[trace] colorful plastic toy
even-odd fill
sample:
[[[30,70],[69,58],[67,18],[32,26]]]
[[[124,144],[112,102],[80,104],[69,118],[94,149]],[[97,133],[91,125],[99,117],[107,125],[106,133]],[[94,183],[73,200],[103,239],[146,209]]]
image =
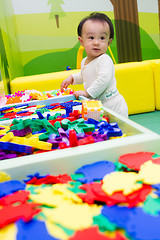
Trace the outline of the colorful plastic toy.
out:
[[[88,118],[91,118],[99,121],[102,120],[103,116],[103,107],[101,101],[97,100],[86,100],[82,101],[82,118],[83,116],[84,120],[88,120]]]

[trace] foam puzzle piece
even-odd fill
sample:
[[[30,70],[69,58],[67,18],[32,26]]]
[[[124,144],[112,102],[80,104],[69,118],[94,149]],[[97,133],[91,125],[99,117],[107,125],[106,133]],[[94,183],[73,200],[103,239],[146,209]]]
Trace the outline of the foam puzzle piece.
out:
[[[133,212],[131,212],[129,217],[129,221],[126,226],[126,230],[128,234],[132,237],[136,239],[143,239],[147,240],[154,239],[160,239],[160,230],[159,225],[160,219],[160,215],[156,216],[145,213],[142,208],[137,208],[139,207],[135,208],[134,208]]]
[[[78,196],[82,198],[84,202],[88,202],[86,203],[91,204],[98,202],[106,203],[108,206],[112,206],[118,203],[125,203],[130,207],[136,206],[138,203],[143,202],[144,202],[149,193],[151,192],[152,188],[151,186],[145,185],[140,189],[126,196],[121,192],[116,192],[111,195],[106,194],[102,189],[102,185],[101,183],[93,182],[95,183],[85,184],[80,186],[79,188],[87,191],[85,192],[87,193],[79,193]]]
[[[158,158],[152,159],[152,162],[156,164],[160,164],[160,157],[158,155]]]
[[[106,217],[111,221],[115,223],[119,227],[124,228],[129,236],[134,239],[143,240],[159,239],[160,233],[159,223],[160,219],[160,215],[156,216],[145,213],[142,208],[138,207],[134,208],[129,208],[121,206],[111,206],[113,207],[104,206],[102,209],[102,214]]]
[[[105,175],[115,171],[115,167],[114,163],[107,161],[101,161],[91,164],[85,165],[75,171],[76,174],[78,174],[80,173],[84,175],[84,178],[77,179],[83,183],[88,183],[97,180],[102,180]]]
[[[4,172],[0,171],[0,183],[3,182],[7,181],[11,179],[10,175]]]
[[[26,185],[27,184],[22,183],[21,181],[15,180],[9,180],[11,181],[1,182],[0,185],[0,197],[3,197],[11,193],[15,192],[19,190],[24,190]]]
[[[155,189],[154,193],[158,196],[160,197],[160,184],[156,184],[152,185],[153,189],[154,187]]]
[[[50,235],[47,230],[44,222],[40,221],[33,219],[35,220],[29,221],[31,222],[26,223],[22,221],[18,221],[16,224],[18,229],[17,238],[17,240],[36,240],[34,239],[41,240],[58,240],[58,238],[56,238]]]
[[[14,203],[25,203],[29,198],[30,191],[29,193],[29,191],[21,190],[19,191],[18,191],[14,193],[8,195],[4,197],[0,198],[0,205],[7,206],[8,206]]]
[[[14,205],[16,206],[9,205],[11,206],[4,207],[1,209],[0,210],[0,228],[1,228],[11,223],[15,222],[20,219],[23,219],[25,221],[30,221],[33,217],[34,216],[40,212],[41,210],[40,208],[36,208],[40,205],[39,204],[29,203],[23,203],[25,204]]]
[[[132,153],[121,155],[119,158],[119,162],[126,165],[129,168],[134,170],[138,170],[138,171],[140,170],[140,166],[145,162],[152,159],[152,156],[156,153],[152,152],[135,152],[137,153]]]
[[[72,235],[74,231],[70,231],[72,230],[69,231],[67,228],[67,230],[61,226],[59,226],[51,222],[46,219],[45,220],[45,225],[49,234],[55,238],[67,240],[69,237],[70,236]]]
[[[109,195],[111,195],[115,192],[120,191],[122,191],[124,195],[127,195],[141,188],[142,188],[142,183],[140,183],[138,182],[139,178],[139,176],[137,173],[133,172],[114,172],[110,174],[108,174],[103,178],[103,182],[102,187],[103,191]]]
[[[73,203],[74,202],[80,203],[83,201],[78,196],[68,189],[67,190],[67,185],[57,184],[50,187],[46,187],[41,189],[37,189],[36,194],[32,194],[30,195],[30,199],[35,202],[38,203],[48,206],[54,207],[65,204],[67,202]]]
[[[70,184],[67,188],[71,191],[77,194],[78,193],[85,193],[85,190],[81,189],[80,190],[80,186],[82,186],[82,183],[77,181],[75,182],[70,182]]]
[[[60,206],[53,209],[47,209],[43,210],[43,212],[48,219],[52,222],[59,224],[69,229],[76,231],[76,230],[80,230],[86,228],[91,227],[93,220],[93,215],[91,209],[88,204],[71,204],[67,203],[69,204],[58,205]]]
[[[141,165],[139,173],[139,179],[143,181],[144,183],[149,184],[159,184],[160,182],[160,164],[155,164],[150,160],[146,162],[142,165]]]
[[[70,176],[67,174],[64,174],[56,176],[48,175],[44,177],[38,178],[35,176],[32,177],[34,178],[30,178],[29,180],[24,180],[26,183],[27,184],[41,185],[42,184],[51,184],[62,183],[66,183],[72,180]]]
[[[80,230],[76,232],[75,233],[72,237],[69,238],[69,240],[90,240],[88,239],[97,240],[118,240],[117,236],[114,238],[107,237],[107,236],[102,234],[102,233],[98,231],[98,227],[97,226],[93,226],[95,227],[91,227],[83,230]]]
[[[101,214],[100,215],[94,216],[93,219],[93,225],[97,225],[99,226],[99,230],[102,232],[111,231],[115,231],[116,229],[116,225],[110,221],[105,217]]]
[[[49,175],[42,175],[38,172],[37,172],[33,174],[27,175],[28,179],[26,180],[24,180],[22,181],[26,182],[34,178],[35,176],[37,180],[38,179],[43,178]]]
[[[144,203],[143,208],[144,212],[145,212],[152,215],[158,216],[160,212],[160,199],[158,198],[154,198],[150,196],[149,195]]]
[[[111,221],[113,223],[119,228],[120,226],[120,228],[124,228],[124,230],[127,223],[129,220],[129,213],[135,208],[129,208],[125,206],[121,206],[117,205],[109,207],[110,206],[106,206],[108,205],[102,207],[101,214]]]
[[[0,239],[3,240],[15,240],[17,235],[17,229],[15,224],[9,224],[9,225],[4,227],[0,229]]]

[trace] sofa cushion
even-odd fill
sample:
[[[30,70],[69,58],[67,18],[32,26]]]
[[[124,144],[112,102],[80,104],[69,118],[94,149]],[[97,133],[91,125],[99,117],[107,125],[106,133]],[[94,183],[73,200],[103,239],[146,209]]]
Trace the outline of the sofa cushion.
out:
[[[136,114],[145,112],[154,111],[155,109],[155,99],[154,86],[153,73],[151,65],[149,62],[130,62],[128,63],[124,63],[115,65],[115,73],[117,81],[117,87],[119,91],[124,97],[126,101],[128,106],[128,110],[129,114]]]
[[[152,60],[148,60],[145,62],[149,62],[151,65],[153,71],[153,75],[155,87],[155,100],[156,110],[160,110],[160,59],[156,59]]]

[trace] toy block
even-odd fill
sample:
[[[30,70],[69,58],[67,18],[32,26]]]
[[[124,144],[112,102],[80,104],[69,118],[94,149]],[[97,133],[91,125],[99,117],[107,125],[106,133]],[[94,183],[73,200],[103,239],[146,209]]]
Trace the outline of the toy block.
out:
[[[83,116],[84,120],[88,120],[88,118],[91,118],[99,121],[102,120],[103,116],[103,107],[101,101],[97,100],[84,100],[82,103],[82,118]]]
[[[12,140],[14,137],[14,136],[13,132],[9,132],[1,138],[0,141],[4,142],[8,142]]]

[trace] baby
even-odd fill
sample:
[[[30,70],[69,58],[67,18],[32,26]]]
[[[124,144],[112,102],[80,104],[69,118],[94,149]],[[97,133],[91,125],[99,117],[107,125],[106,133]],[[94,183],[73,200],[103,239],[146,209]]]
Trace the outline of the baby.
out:
[[[124,116],[128,117],[128,108],[126,103],[122,95],[120,95],[117,89],[116,84],[114,65],[112,59],[106,53],[108,47],[111,43],[114,36],[114,30],[113,25],[111,21],[105,14],[101,13],[92,13],[86,17],[79,23],[77,31],[78,31],[78,39],[85,50],[87,55],[81,62],[81,72],[71,75],[63,81],[61,85],[61,89],[66,88],[71,84],[81,84],[83,83],[85,91],[75,91],[75,95],[77,99],[81,95],[86,97],[90,99],[97,99],[101,101],[104,106]]]

